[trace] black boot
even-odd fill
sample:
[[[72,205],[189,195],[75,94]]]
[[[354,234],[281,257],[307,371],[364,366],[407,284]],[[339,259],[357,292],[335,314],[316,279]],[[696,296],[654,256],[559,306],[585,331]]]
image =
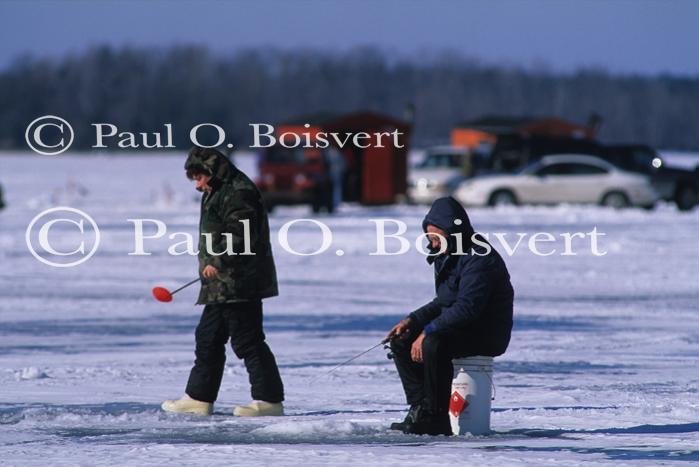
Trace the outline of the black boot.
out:
[[[403,430],[404,433],[409,434],[430,435],[434,436],[441,435],[451,436],[453,434],[448,413],[440,414],[433,414],[423,409],[419,414],[417,420],[410,424],[407,424]]]
[[[411,405],[407,414],[403,422],[395,422],[391,424],[390,429],[393,430],[404,431],[408,425],[412,424],[417,420],[422,409],[420,405]]]

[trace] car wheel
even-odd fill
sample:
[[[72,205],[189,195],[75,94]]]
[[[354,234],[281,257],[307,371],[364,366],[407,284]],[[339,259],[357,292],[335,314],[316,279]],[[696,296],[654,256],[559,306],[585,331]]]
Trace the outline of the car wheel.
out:
[[[626,194],[619,192],[611,192],[604,195],[600,204],[603,206],[611,207],[617,209],[628,207],[631,204]]]
[[[674,198],[674,200],[679,210],[684,211],[692,210],[697,203],[697,192],[690,186],[685,185],[679,188]]]
[[[489,202],[489,206],[512,205],[518,205],[517,199],[513,192],[509,190],[497,190],[490,195]]]

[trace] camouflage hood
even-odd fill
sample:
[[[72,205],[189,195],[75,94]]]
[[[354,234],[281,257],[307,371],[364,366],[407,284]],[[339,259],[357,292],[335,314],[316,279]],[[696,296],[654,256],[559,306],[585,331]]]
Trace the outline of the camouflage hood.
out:
[[[229,183],[236,174],[237,170],[233,164],[229,161],[227,157],[215,149],[211,148],[204,148],[195,146],[190,150],[184,166],[185,170],[195,169],[209,174],[223,183]]]

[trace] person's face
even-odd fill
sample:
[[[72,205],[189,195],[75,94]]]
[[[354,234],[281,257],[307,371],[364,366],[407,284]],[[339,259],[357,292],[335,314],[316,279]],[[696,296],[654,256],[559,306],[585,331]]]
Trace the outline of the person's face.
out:
[[[193,178],[196,184],[195,188],[200,191],[210,192],[211,188],[208,184],[211,178],[211,175],[200,174],[196,174]]]
[[[439,237],[441,236],[445,241],[447,237],[447,233],[441,229],[432,225],[427,225],[426,233],[431,245],[433,249],[439,250],[441,247],[441,243],[443,240]]]

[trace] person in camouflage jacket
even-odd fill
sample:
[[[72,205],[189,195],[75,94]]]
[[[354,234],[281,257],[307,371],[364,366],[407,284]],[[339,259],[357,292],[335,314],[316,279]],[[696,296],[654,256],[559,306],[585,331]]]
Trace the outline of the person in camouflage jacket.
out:
[[[202,191],[198,261],[201,287],[197,303],[205,305],[195,336],[196,340],[195,363],[191,371],[184,398],[165,401],[162,406],[165,411],[212,414],[214,402],[217,398],[225,365],[225,345],[229,338],[236,356],[244,360],[249,377],[253,402],[249,405],[235,407],[234,414],[240,416],[283,415],[283,386],[275,358],[266,342],[263,330],[262,299],[278,295],[276,271],[271,249],[268,219],[259,191],[253,182],[216,149],[195,147],[189,152],[185,165],[187,177],[196,182],[196,189]]]
[[[197,304],[214,304],[266,298],[278,295],[276,271],[271,249],[267,214],[257,187],[246,175],[231,164],[225,156],[216,150],[194,148],[186,160],[185,169],[191,178],[198,174],[211,175],[208,184],[212,189],[202,195],[199,231],[199,271],[202,278],[202,285]],[[218,272],[212,281],[202,273],[208,265],[214,267]],[[246,220],[249,224],[247,245],[244,237]],[[228,245],[236,255],[222,254]],[[223,233],[232,234],[228,241]]]

